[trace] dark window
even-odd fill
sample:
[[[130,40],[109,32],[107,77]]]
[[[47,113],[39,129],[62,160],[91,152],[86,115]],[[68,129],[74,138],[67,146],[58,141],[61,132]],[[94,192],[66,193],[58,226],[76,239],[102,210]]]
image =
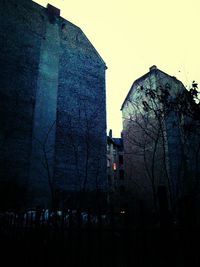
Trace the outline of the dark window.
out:
[[[64,29],[66,25],[67,24],[63,23],[62,24],[61,28]]]
[[[125,186],[120,186],[119,189],[120,194],[126,193],[125,192]]]
[[[122,180],[124,180],[124,170],[119,170],[119,178]]]
[[[122,166],[123,162],[123,155],[119,155],[119,164],[121,164]]]

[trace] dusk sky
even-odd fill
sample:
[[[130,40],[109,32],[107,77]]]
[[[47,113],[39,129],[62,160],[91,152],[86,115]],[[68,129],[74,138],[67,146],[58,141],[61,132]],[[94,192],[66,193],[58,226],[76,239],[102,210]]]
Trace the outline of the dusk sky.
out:
[[[114,137],[119,137],[122,129],[122,122],[120,108],[133,82],[148,71],[150,66],[155,65],[160,69],[169,74],[176,77],[180,80],[189,88],[193,80],[200,82],[200,18],[200,0],[170,0],[166,1],[160,0],[103,0],[99,1],[95,0],[35,0],[41,5],[45,6],[49,3],[61,9],[61,16],[81,28],[101,56],[105,62],[108,68],[106,72],[107,115],[107,133],[112,127]]]

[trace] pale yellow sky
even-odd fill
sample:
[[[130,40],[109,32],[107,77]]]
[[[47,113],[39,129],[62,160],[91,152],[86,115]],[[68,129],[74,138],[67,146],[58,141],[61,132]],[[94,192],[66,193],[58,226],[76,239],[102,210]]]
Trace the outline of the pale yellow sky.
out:
[[[61,16],[80,27],[105,61],[108,68],[106,72],[107,115],[107,129],[112,128],[114,137],[119,137],[122,129],[122,124],[120,108],[133,82],[148,71],[150,66],[155,65],[160,69],[181,80],[185,85],[190,86],[194,79],[200,84],[200,57],[199,53],[200,47],[200,0],[112,0],[34,0],[39,4],[45,6],[49,3],[61,9]]]

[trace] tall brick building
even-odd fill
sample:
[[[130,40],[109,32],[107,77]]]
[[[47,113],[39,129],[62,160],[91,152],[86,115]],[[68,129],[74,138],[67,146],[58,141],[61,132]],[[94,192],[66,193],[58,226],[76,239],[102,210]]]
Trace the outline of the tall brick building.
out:
[[[118,138],[114,138],[112,135],[112,131],[110,128],[109,133],[107,137],[107,170],[108,184],[109,192],[108,196],[110,204],[116,207],[117,208],[122,208],[124,204],[124,197],[126,201],[126,198],[125,185],[126,181],[124,179],[124,162],[123,143],[123,139],[122,137]]]
[[[79,27],[62,18],[59,10],[50,5],[44,8],[30,0],[12,0],[6,1],[2,0],[0,11],[0,60],[1,64],[0,79],[0,166],[1,202],[5,203],[2,207],[17,206],[23,207],[39,205],[48,206],[53,198],[60,205],[74,198],[75,192],[93,192],[106,190],[106,120],[105,97],[105,63]]]
[[[124,156],[125,179],[127,180],[127,187],[132,193],[132,198],[131,203],[135,204],[136,210],[141,205],[142,209],[146,208],[147,211],[154,211],[158,209],[161,201],[163,206],[176,210],[182,200],[186,198],[195,198],[195,201],[199,203],[199,160],[200,134],[199,115],[196,119],[198,107],[194,100],[190,101],[190,93],[179,80],[158,69],[156,66],[152,66],[148,72],[134,82],[125,99],[122,106],[123,126]]]

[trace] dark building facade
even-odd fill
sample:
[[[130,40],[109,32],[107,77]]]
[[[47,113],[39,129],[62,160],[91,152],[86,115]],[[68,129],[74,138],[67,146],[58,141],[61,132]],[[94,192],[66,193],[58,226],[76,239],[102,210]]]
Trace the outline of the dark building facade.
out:
[[[179,210],[180,203],[186,198],[195,198],[196,204],[194,205],[199,205],[199,169],[198,165],[199,159],[199,120],[195,117],[198,113],[197,105],[194,100],[190,101],[189,92],[179,80],[160,70],[155,65],[150,68],[149,72],[136,80],[133,84],[122,106],[123,126],[124,156],[125,179],[127,179],[129,184],[129,188],[133,195],[132,202],[136,210],[141,206],[143,210],[155,212],[165,202],[165,206],[172,210],[174,214]]]
[[[117,138],[112,137],[112,130],[110,130],[108,135],[107,138],[107,167],[108,187],[109,191],[108,195],[109,201],[110,204],[118,209],[123,207],[124,203],[126,199],[126,181],[124,175],[124,160],[123,141],[123,137]]]
[[[106,177],[106,119],[105,96],[105,64],[95,49],[79,27],[60,17],[60,11],[49,4],[46,9],[29,0],[18,1],[14,0],[2,1],[1,3],[0,20],[1,24],[0,37],[0,60],[1,64],[0,79],[0,174],[1,192],[6,206],[33,206],[38,205],[49,206],[52,199],[59,203],[69,201],[76,192],[88,192],[105,191],[107,186]]]

